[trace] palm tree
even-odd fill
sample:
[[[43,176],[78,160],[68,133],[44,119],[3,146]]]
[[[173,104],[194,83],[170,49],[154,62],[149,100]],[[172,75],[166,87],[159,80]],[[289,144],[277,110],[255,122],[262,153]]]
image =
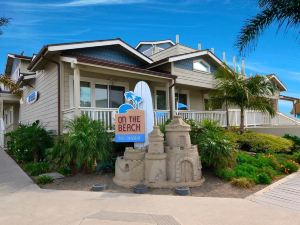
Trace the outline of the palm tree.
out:
[[[0,75],[0,83],[1,83],[5,86],[10,90],[12,94],[16,95],[18,98],[22,98],[23,94],[23,92],[20,86],[9,78],[7,75]]]
[[[1,17],[0,18],[0,27],[4,26],[8,24],[10,19],[9,18]],[[1,29],[0,30],[0,35],[3,33]]]
[[[273,23],[277,23],[279,31],[285,25],[285,31],[292,28],[299,29],[300,21],[300,0],[258,0],[258,5],[261,11],[255,16],[247,20],[245,24],[242,28],[239,34],[235,45],[238,49],[241,54],[245,53],[245,49],[254,50],[256,46],[258,38],[265,29]]]
[[[238,106],[241,112],[240,115],[240,132],[244,134],[245,126],[245,122],[244,115],[246,110],[257,110],[265,113],[269,113],[272,117],[276,114],[272,104],[270,97],[273,96],[276,90],[274,83],[264,76],[257,75],[246,79],[244,76],[240,76],[236,73],[224,67],[217,70],[215,77],[217,81],[217,85],[216,90],[211,93],[210,97],[213,104],[220,105],[226,103],[230,106]]]

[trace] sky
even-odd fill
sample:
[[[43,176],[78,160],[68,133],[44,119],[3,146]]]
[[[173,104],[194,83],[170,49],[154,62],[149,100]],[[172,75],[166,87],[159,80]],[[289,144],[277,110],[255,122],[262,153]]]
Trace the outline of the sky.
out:
[[[217,55],[221,58],[224,50],[228,63],[232,62],[232,57],[236,56],[240,64],[241,59],[234,45],[237,36],[246,19],[251,18],[259,11],[256,0],[181,0],[177,1],[159,0],[36,0],[0,0],[0,16],[11,18],[10,24],[3,29],[4,34],[0,36],[0,71],[3,72],[7,53],[13,53],[29,55],[36,53],[46,44],[78,41],[110,39],[119,37],[134,47],[140,40],[152,40],[175,39],[176,34],[180,34],[180,43],[196,48],[199,42],[205,50],[214,48]],[[297,30],[281,31],[277,32],[277,28],[273,23],[262,35],[254,52],[249,53],[245,57],[247,75],[275,73],[289,90],[283,94],[300,98],[300,40]],[[280,111],[289,114],[292,108],[292,103],[280,101]]]

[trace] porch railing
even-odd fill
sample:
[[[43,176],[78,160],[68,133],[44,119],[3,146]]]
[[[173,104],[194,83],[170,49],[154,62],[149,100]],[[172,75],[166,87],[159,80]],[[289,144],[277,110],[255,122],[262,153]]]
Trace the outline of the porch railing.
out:
[[[277,113],[276,117],[271,117],[267,114],[257,111],[245,111],[245,127],[262,126],[267,126],[290,125],[300,125],[300,121],[296,119],[287,116],[281,113]],[[98,108],[82,107],[79,108],[81,115],[86,115],[92,119],[99,120],[103,122],[107,130],[112,131],[114,130],[115,116],[117,109],[113,108]],[[180,115],[185,119],[191,119],[200,122],[206,119],[217,121],[220,125],[224,127],[227,125],[226,118],[226,111],[198,111],[182,110],[174,112]],[[169,110],[154,110],[154,116],[155,124],[157,125],[165,123],[170,117],[170,113]],[[240,110],[229,110],[229,122],[230,126],[240,126]],[[75,110],[73,107],[72,109],[64,110],[63,113],[63,118],[65,122],[75,117]]]

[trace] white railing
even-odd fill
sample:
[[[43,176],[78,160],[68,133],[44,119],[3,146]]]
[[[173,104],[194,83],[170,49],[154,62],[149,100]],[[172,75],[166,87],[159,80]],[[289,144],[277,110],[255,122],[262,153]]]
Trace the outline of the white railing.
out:
[[[276,117],[271,118],[268,114],[257,111],[245,111],[245,127],[262,126],[267,126],[290,125],[300,125],[300,121],[296,119],[291,118],[280,113],[277,113]],[[113,108],[102,108],[84,107],[79,108],[81,115],[86,115],[92,119],[101,121],[105,124],[106,129],[111,131],[114,130],[115,116],[117,109]],[[189,119],[194,120],[200,122],[206,119],[217,121],[221,126],[225,127],[227,124],[226,111],[201,111],[181,110],[179,111],[175,111],[175,114],[181,115],[183,119]],[[154,116],[155,124],[157,125],[165,123],[170,117],[170,113],[169,110],[154,110]],[[230,126],[240,126],[240,110],[229,110],[229,122]],[[75,110],[73,107],[72,109],[64,110],[63,113],[63,117],[64,121],[66,121],[74,118],[75,114]]]

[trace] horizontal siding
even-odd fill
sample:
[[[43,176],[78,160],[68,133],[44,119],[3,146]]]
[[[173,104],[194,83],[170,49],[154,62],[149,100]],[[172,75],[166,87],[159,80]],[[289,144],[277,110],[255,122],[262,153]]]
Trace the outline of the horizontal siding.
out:
[[[27,86],[24,91],[24,99],[26,98],[31,91],[35,90],[39,92],[39,97],[38,101],[30,105],[24,100],[24,103],[20,105],[20,122],[25,123],[32,123],[37,120],[38,120],[45,126],[47,130],[53,130],[57,133],[58,121],[57,116],[58,110],[58,106],[57,69],[56,65],[48,64],[43,71],[37,74],[35,83],[33,84],[34,88]]]
[[[151,59],[155,61],[159,61],[160,60],[168,57],[177,55],[182,54],[189,53],[197,50],[190,48],[180,45],[176,45],[174,46],[169,48],[165,50],[155,54],[151,56]]]
[[[181,84],[194,86],[212,89],[215,88],[216,82],[213,75],[212,74],[208,74],[186,70],[174,67],[173,70],[173,75],[175,75],[177,76],[176,83]]]

